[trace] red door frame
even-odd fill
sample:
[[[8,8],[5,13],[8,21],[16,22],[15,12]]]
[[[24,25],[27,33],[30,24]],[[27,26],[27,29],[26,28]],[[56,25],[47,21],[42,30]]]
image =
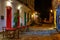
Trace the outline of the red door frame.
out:
[[[12,7],[8,6],[6,8],[6,29],[10,30],[12,27],[11,28],[12,23],[11,25],[12,21]]]

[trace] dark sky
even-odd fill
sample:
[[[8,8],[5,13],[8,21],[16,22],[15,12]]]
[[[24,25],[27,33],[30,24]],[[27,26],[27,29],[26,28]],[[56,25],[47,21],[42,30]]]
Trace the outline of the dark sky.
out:
[[[52,0],[35,0],[35,11],[39,12],[40,14],[40,16],[42,19],[47,18],[48,19],[49,18],[49,14],[50,10],[52,7]]]
[[[37,11],[41,10],[39,11],[43,10],[44,11],[50,9],[52,5],[51,2],[53,1],[49,0],[35,0],[35,10],[39,10]]]

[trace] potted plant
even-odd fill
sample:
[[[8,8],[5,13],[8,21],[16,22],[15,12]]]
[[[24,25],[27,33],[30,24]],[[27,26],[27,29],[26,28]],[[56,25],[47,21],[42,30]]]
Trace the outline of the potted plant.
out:
[[[13,19],[14,23],[13,29],[14,28],[18,27],[17,26],[18,18],[19,15],[17,11],[15,14],[14,12],[14,21]]]

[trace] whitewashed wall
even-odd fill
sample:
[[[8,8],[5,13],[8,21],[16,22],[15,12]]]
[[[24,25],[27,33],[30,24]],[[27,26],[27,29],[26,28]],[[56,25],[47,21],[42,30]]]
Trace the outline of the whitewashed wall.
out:
[[[12,14],[14,14],[16,12],[17,8],[17,7],[19,4],[23,6],[20,8],[20,23],[22,23],[24,27],[24,12],[28,13],[30,10],[30,9],[25,6],[17,1],[13,0],[12,5]],[[5,4],[6,0],[0,0],[0,33],[2,31],[2,27],[6,27],[6,2]],[[4,17],[4,20],[1,20],[1,15],[5,16]],[[13,21],[14,15],[12,15],[12,27],[13,25]]]
[[[21,22],[23,26],[25,26],[24,23],[24,12],[29,13],[29,11],[31,11],[29,8],[24,5],[23,4],[20,10],[20,24]]]
[[[5,19],[3,20],[1,20],[1,17],[2,15],[5,16],[4,5],[5,7],[4,2],[3,0],[0,0],[0,33],[2,31],[2,27],[5,27]]]
[[[0,33],[2,31],[2,27],[6,27],[6,0],[0,0]],[[12,14],[15,14],[13,13],[17,10],[16,7],[19,3],[13,0],[12,7]],[[1,16],[3,15],[4,16],[4,20],[1,20]],[[16,2],[16,3],[15,4],[15,2]],[[12,19],[13,19],[13,18],[12,17]],[[12,22],[12,24],[13,24],[13,23]],[[12,15],[12,16],[13,16],[13,15]]]

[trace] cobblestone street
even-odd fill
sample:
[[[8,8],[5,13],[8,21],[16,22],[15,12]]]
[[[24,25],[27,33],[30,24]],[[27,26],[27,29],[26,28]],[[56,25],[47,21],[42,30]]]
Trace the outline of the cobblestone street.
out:
[[[46,25],[43,25],[46,26],[46,27],[42,27],[42,26],[36,27],[34,26],[34,27],[31,27],[29,28],[29,32],[25,32],[23,34],[19,34],[19,39],[18,38],[15,39],[16,38],[9,39],[5,37],[3,38],[3,34],[2,33],[0,34],[0,40],[60,40],[60,34],[59,33],[56,33],[56,30],[55,29],[50,29],[49,31],[47,28],[49,28],[50,27],[50,24],[49,27],[46,26]],[[43,30],[42,28],[44,28]],[[46,27],[47,27],[47,28]],[[46,29],[46,30],[45,30]]]
[[[0,34],[0,40],[60,40],[60,34],[58,33],[54,34],[48,35],[33,35],[21,34],[19,38],[20,39],[13,39],[15,38],[10,39],[6,38],[3,38],[3,36],[4,35]]]
[[[35,35],[20,35],[20,38],[18,39],[11,39],[3,38],[1,34],[0,36],[0,40],[60,40],[60,34],[56,34],[54,35],[47,36]]]

